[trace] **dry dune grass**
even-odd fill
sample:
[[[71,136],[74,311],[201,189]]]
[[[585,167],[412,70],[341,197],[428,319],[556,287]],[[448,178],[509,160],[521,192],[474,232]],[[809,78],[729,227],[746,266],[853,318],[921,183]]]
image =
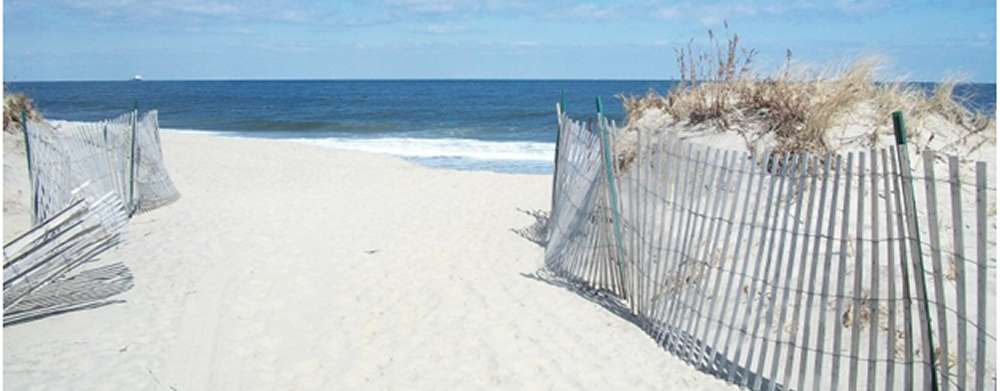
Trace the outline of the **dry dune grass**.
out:
[[[27,117],[32,120],[41,120],[42,116],[35,106],[33,101],[25,95],[18,93],[4,94],[3,121],[4,132],[14,132],[21,129],[21,118],[22,112],[26,113]]]
[[[899,82],[878,82],[875,77],[884,62],[878,57],[864,57],[842,66],[813,67],[793,65],[789,51],[780,70],[768,76],[756,72],[753,66],[757,51],[740,48],[740,36],[729,32],[727,25],[725,42],[720,42],[712,31],[708,31],[708,49],[696,50],[691,43],[676,51],[681,78],[678,84],[664,96],[653,92],[637,97],[621,96],[626,109],[628,128],[636,128],[642,117],[654,111],[673,126],[734,132],[742,137],[751,151],[764,146],[774,148],[774,152],[803,152],[822,153],[839,150],[846,145],[868,147],[892,140],[891,112],[902,110],[909,124],[912,142],[919,149],[927,148],[934,135],[917,134],[929,126],[940,127],[942,120],[960,132],[951,141],[964,143],[973,135],[976,143],[995,142],[995,119],[969,110],[954,95],[955,80],[942,81],[931,94],[918,86]],[[851,140],[838,139],[836,129],[859,125],[867,129],[863,135],[851,135]]]

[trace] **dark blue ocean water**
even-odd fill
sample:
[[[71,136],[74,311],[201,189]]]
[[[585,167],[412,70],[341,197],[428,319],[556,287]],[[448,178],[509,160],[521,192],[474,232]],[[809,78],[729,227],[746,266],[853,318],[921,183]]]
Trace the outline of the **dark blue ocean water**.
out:
[[[333,147],[354,149],[398,155],[429,166],[522,173],[545,173],[550,171],[555,133],[555,105],[564,90],[570,114],[577,117],[594,115],[596,96],[603,97],[606,116],[622,119],[623,110],[615,96],[622,94],[643,94],[650,90],[665,92],[674,84],[670,81],[621,81],[561,80],[557,81],[469,80],[310,81],[228,81],[16,82],[6,84],[9,90],[25,93],[36,101],[46,118],[75,121],[92,121],[116,116],[130,109],[135,101],[141,110],[157,109],[162,128],[203,131],[240,137],[260,137],[290,139]],[[992,84],[967,84],[956,87],[956,94],[968,97],[969,107],[993,113],[996,102],[996,86]]]

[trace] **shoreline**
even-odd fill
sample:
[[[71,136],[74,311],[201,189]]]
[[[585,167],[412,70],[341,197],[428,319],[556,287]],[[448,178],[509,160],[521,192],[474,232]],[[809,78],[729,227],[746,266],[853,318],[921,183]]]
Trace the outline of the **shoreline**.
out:
[[[229,138],[283,141],[318,146],[329,150],[361,152],[389,156],[416,163],[426,168],[465,171],[480,171],[520,175],[552,175],[552,163],[554,159],[555,141],[495,140],[455,137],[415,137],[411,135],[378,135],[374,137],[352,137],[348,134],[325,134],[321,131],[316,131],[322,138],[310,133],[314,131],[241,131],[162,128],[161,133],[204,135]],[[54,125],[88,123],[84,121],[50,120]]]

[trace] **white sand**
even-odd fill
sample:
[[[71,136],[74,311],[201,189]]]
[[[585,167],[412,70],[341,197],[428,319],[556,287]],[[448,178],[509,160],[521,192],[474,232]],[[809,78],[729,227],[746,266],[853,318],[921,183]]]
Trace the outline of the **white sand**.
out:
[[[542,267],[543,249],[509,231],[533,223],[533,219],[515,209],[548,209],[550,176],[521,176],[425,169],[394,158],[276,141],[232,139],[201,135],[164,133],[165,157],[182,198],[176,203],[132,219],[128,241],[103,261],[124,261],[136,275],[136,287],[122,296],[128,302],[4,328],[4,386],[13,389],[163,390],[418,389],[716,389],[730,386],[691,368],[664,351],[634,325],[567,290],[525,277]],[[10,216],[4,215],[9,225],[24,216]]]

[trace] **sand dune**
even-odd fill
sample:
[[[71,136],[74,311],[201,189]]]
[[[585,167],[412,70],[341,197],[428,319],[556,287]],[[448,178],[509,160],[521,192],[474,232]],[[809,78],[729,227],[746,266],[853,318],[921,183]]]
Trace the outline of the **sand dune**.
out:
[[[132,219],[128,242],[101,262],[125,261],[135,275],[136,287],[124,295],[127,303],[67,314],[4,328],[4,385],[12,389],[244,390],[249,389],[714,389],[730,386],[696,371],[657,347],[638,327],[570,291],[529,277],[542,266],[543,248],[511,232],[535,221],[517,209],[548,209],[551,178],[425,169],[391,157],[333,150],[287,142],[237,139],[165,132],[163,153],[182,197],[179,202]]]

